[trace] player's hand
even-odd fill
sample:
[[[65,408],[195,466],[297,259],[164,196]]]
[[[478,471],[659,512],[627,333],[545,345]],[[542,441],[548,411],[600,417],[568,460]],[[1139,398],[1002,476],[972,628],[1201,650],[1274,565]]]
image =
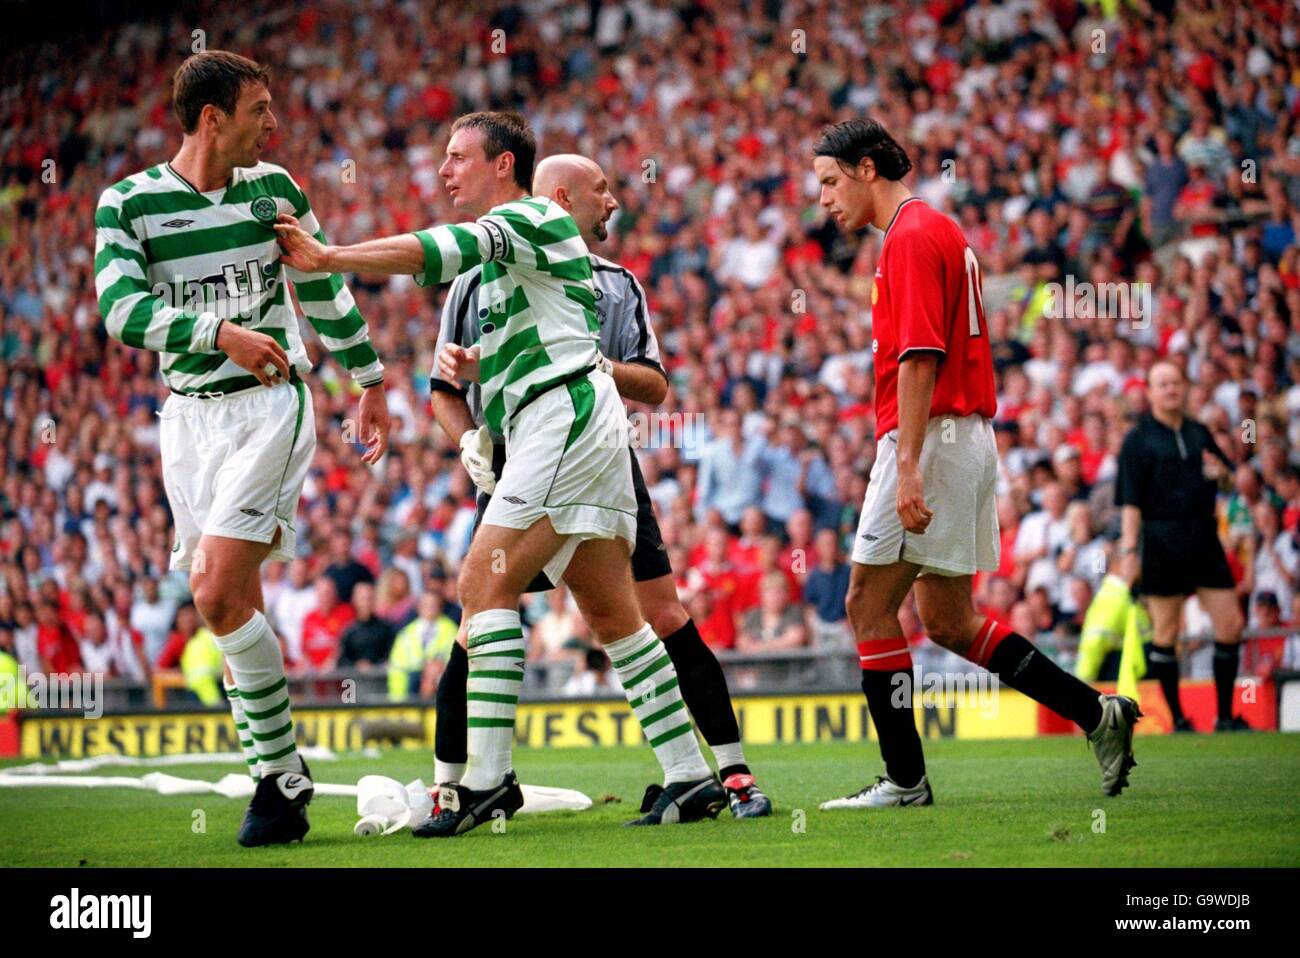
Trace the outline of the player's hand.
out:
[[[479,381],[481,347],[476,345],[467,349],[453,343],[447,343],[439,353],[437,361],[438,377],[450,382],[458,380]]]
[[[923,534],[933,517],[933,512],[925,505],[922,476],[918,467],[899,469],[896,506],[897,512],[906,531],[915,534]]]
[[[255,376],[262,385],[269,386],[288,381],[290,376],[290,368],[287,354],[275,339],[264,333],[244,328],[228,321],[221,324],[215,345],[234,362]]]
[[[367,464],[375,464],[387,451],[391,423],[383,383],[364,388],[359,405],[359,417],[360,437],[367,448],[361,460]]]
[[[467,430],[462,436],[460,442],[462,463],[477,487],[486,494],[491,495],[495,489],[496,481],[492,468],[493,443],[488,428],[484,426],[476,430]]]
[[[296,218],[289,214],[281,213],[274,227],[281,250],[281,260],[285,265],[303,272],[310,273],[330,272],[328,265],[330,249],[302,229]]]

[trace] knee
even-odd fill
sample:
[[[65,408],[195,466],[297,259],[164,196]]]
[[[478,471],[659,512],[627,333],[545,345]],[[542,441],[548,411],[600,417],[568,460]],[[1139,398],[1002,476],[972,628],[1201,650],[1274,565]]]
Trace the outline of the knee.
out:
[[[466,562],[462,567],[458,579],[458,594],[463,611],[462,630],[467,634],[469,617],[481,610],[491,607],[491,597],[490,582],[486,576],[477,573],[470,563]]]
[[[858,584],[851,582],[846,594],[845,605],[846,614],[854,628],[858,629],[867,627],[873,619],[878,618],[874,610],[870,608],[870,595],[867,589]]]
[[[971,638],[971,624],[964,615],[948,610],[936,610],[926,609],[918,612],[927,637],[936,644],[944,648],[960,653],[968,646]]]
[[[657,636],[665,638],[679,631],[689,620],[689,615],[679,601],[675,601],[651,603],[642,606],[642,614]]]
[[[223,588],[214,576],[196,573],[191,575],[190,584],[195,608],[209,628],[219,636],[232,632],[245,622],[251,613],[253,607],[247,596],[240,595],[236,590]]]

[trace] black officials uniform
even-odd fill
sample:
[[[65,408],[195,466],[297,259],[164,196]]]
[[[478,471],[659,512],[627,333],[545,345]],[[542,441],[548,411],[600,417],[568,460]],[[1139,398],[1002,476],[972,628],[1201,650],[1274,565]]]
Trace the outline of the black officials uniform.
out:
[[[650,323],[644,290],[627,268],[590,253],[600,330],[599,339],[600,352],[613,361],[646,365],[664,374],[658,342]],[[480,337],[480,324],[489,314],[488,306],[480,301],[478,293],[482,270],[476,269],[457,276],[445,300],[435,353],[450,341],[467,348],[473,346]],[[659,578],[672,572],[653,507],[635,452],[629,447],[635,495],[638,503],[637,540],[631,559],[634,581],[641,582]],[[449,392],[465,398],[476,426],[484,423],[478,383],[469,383],[467,390],[439,378],[435,364],[430,383],[431,390]],[[505,460],[504,438],[494,434],[493,472],[499,479]],[[525,591],[540,592],[554,588],[544,574],[539,574]],[[478,493],[475,531],[491,496]]]
[[[1208,450],[1231,470],[1233,466],[1202,423],[1185,417],[1178,431],[1168,428],[1147,412],[1124,439],[1118,462],[1116,506],[1135,506],[1141,511],[1141,593],[1159,596],[1188,596],[1200,588],[1233,588],[1235,584],[1217,533],[1215,510],[1217,485],[1203,475],[1203,453]]]

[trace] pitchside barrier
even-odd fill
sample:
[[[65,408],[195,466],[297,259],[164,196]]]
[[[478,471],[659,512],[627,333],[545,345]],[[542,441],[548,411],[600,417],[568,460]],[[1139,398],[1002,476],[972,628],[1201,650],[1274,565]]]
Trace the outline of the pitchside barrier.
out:
[[[0,754],[46,760],[112,755],[149,756],[238,751],[239,746],[228,710],[197,708],[183,711],[107,714],[91,719],[56,711],[26,712],[10,720],[7,736],[0,736]],[[1078,731],[1021,694],[994,684],[912,689],[920,733],[927,738],[1022,738]],[[801,694],[735,696],[733,701],[745,744],[865,741],[875,737],[861,692],[813,692]],[[298,743],[344,752],[376,745],[428,749],[434,741],[435,711],[431,704],[387,705],[298,706],[294,710]],[[584,747],[640,744],[643,735],[623,698],[520,702],[515,739],[521,747]],[[1284,729],[1300,729],[1300,675],[1291,673],[1284,682],[1263,681],[1239,683],[1237,710],[1257,729],[1277,729],[1280,708],[1289,719]],[[1185,712],[1199,731],[1210,731],[1214,720],[1214,683],[1202,680],[1184,683],[1182,697]],[[1139,689],[1144,716],[1137,730],[1143,735],[1169,732],[1169,716],[1157,684],[1143,681]]]
[[[153,689],[108,679],[93,711],[55,700],[60,707],[0,713],[0,756],[51,759],[113,755],[150,756],[239,750],[229,710],[166,699],[169,688],[178,684],[165,672]],[[727,673],[745,743],[864,741],[874,736],[858,682],[856,659],[840,647],[757,654],[717,653]],[[918,673],[911,692],[922,734],[929,738],[1015,738],[1079,732],[1072,724],[997,682],[990,674],[927,642],[913,650]],[[388,702],[385,669],[365,673],[345,672],[290,678],[299,743],[345,751],[373,745],[431,747],[435,718],[431,701]],[[536,676],[521,697],[515,739],[522,747],[583,747],[641,743],[642,735],[621,694],[567,698],[557,694],[570,673],[533,669]],[[1271,669],[1267,679],[1244,674],[1238,682],[1235,708],[1254,728],[1300,731],[1300,672]],[[1182,682],[1183,709],[1198,731],[1212,731],[1216,711],[1213,681],[1196,678]],[[1169,712],[1156,682],[1140,682],[1141,735],[1171,731]],[[1245,637],[1251,644],[1273,641],[1276,657],[1290,665],[1297,652],[1277,643],[1300,645],[1300,636],[1255,631]],[[1039,648],[1059,659],[1068,659],[1069,651],[1045,642]],[[1243,664],[1262,661],[1258,646],[1243,656]],[[1097,688],[1113,692],[1114,683],[1101,682]]]

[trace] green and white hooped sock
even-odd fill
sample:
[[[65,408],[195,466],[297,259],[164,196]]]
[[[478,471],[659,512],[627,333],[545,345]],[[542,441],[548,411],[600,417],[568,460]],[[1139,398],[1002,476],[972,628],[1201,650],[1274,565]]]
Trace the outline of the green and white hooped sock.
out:
[[[635,715],[665,774],[665,785],[709,778],[712,773],[701,752],[690,716],[680,692],[676,670],[663,644],[649,625],[645,624],[638,632],[604,646]]]
[[[518,611],[509,609],[489,609],[476,614],[469,619],[467,645],[469,665],[467,688],[467,765],[460,784],[478,792],[499,784],[512,767],[511,755],[518,698],[524,675],[525,644]]]
[[[239,691],[235,685],[226,683],[223,678],[223,686],[225,690],[244,757],[249,769],[250,775],[255,783],[261,780],[258,757],[254,742],[248,725]]]
[[[255,610],[251,618],[237,630],[225,636],[214,636],[216,644],[225,657],[235,682],[263,778],[278,772],[301,773],[304,769],[297,751],[283,659],[278,640],[261,612]]]

